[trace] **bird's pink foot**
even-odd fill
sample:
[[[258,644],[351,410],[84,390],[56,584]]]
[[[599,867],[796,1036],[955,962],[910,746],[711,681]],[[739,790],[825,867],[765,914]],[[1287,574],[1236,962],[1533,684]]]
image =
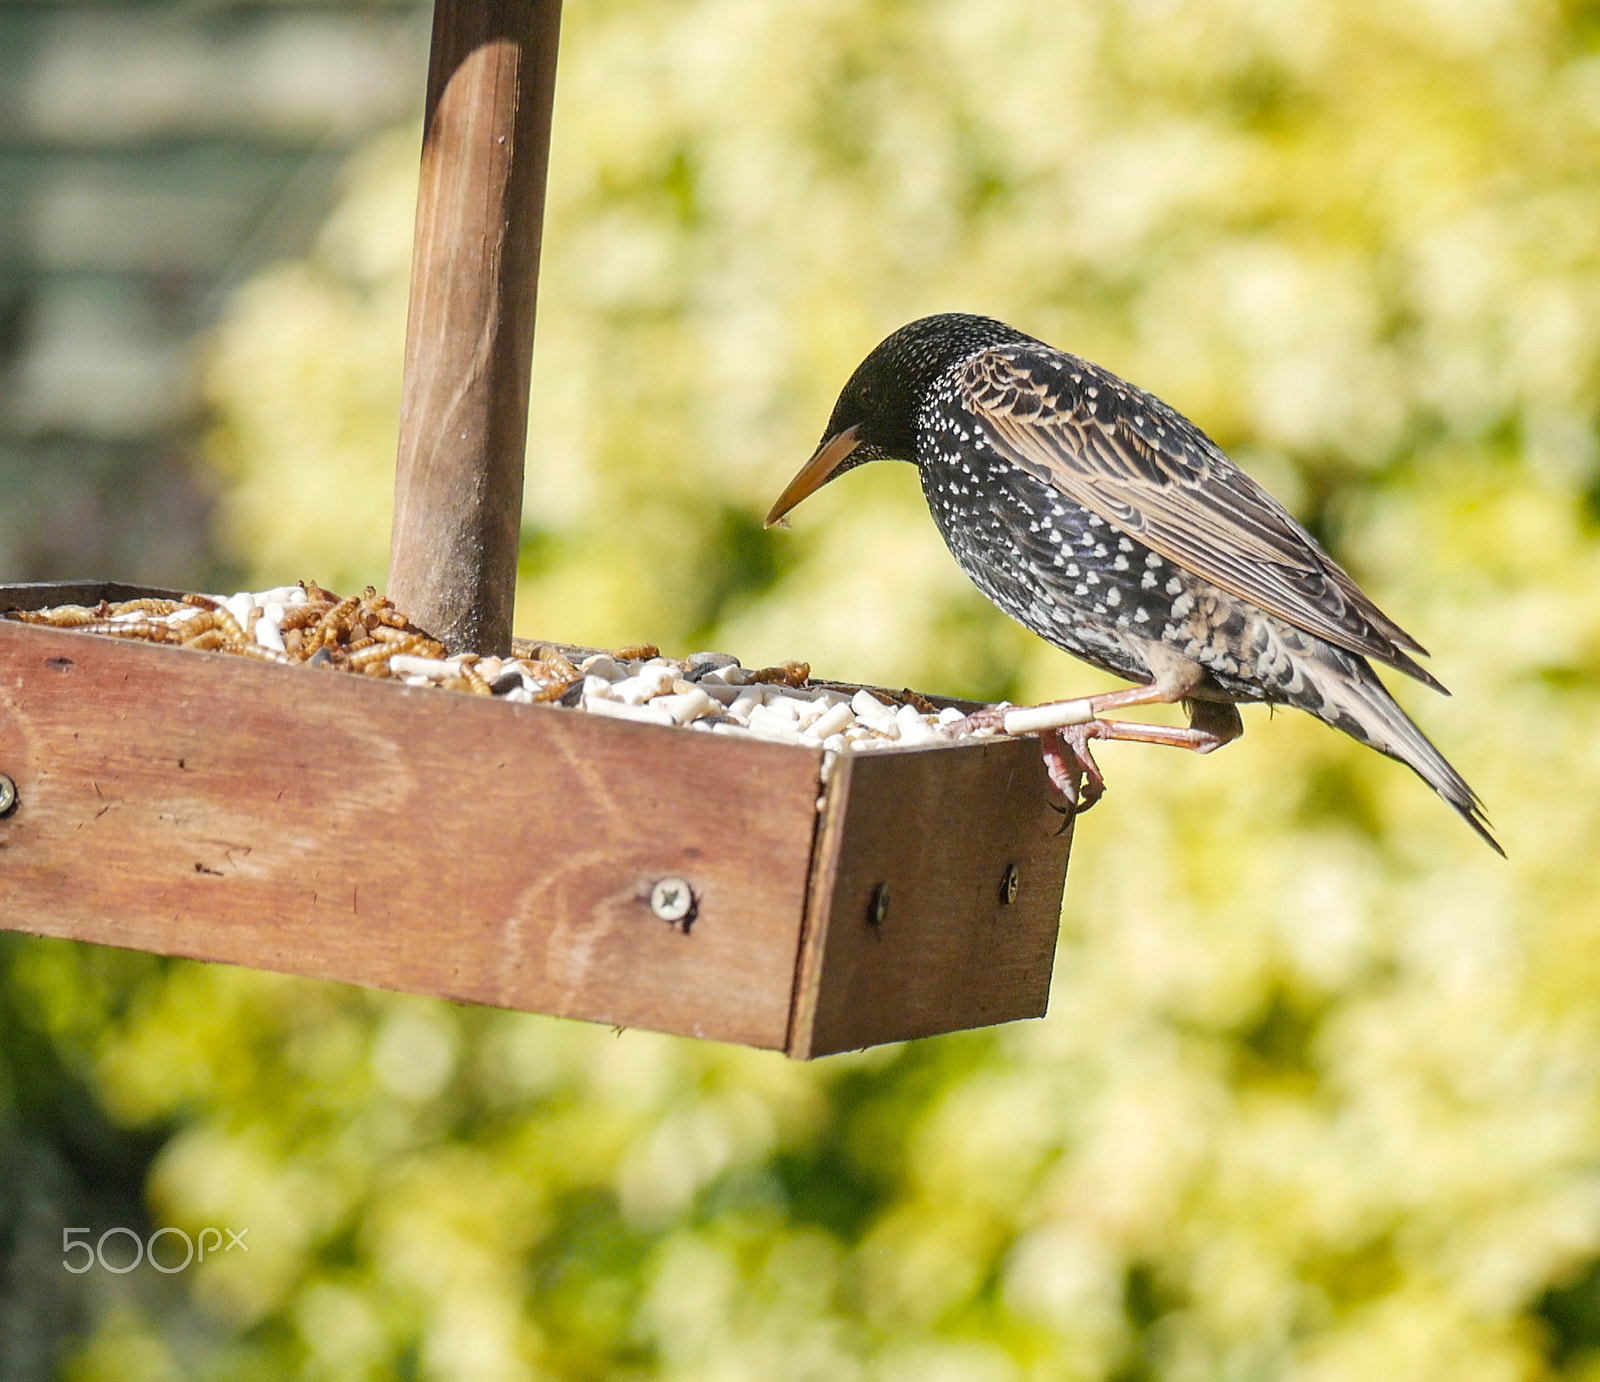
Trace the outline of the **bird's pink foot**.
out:
[[[1081,814],[1097,803],[1105,792],[1104,778],[1089,750],[1090,739],[1106,737],[1103,722],[1091,721],[1083,724],[1045,732],[1039,735],[1049,781],[1065,799],[1073,815]]]
[[[1103,722],[1092,720],[1064,728],[1039,731],[1039,738],[1050,783],[1066,801],[1068,813],[1075,815],[1097,803],[1105,790],[1103,777],[1088,749],[1089,739],[1107,736]],[[1004,732],[1005,715],[1016,707],[1003,703],[985,707],[950,725],[947,731],[954,737],[963,737],[985,729]]]

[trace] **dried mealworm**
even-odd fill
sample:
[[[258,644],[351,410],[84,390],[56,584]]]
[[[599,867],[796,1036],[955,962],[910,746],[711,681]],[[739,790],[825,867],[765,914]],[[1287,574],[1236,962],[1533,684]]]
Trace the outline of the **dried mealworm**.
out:
[[[219,626],[219,614],[225,612],[212,608],[182,621],[180,624],[165,626],[173,628],[179,637],[179,641],[186,643],[204,633],[216,630]],[[128,627],[138,627],[135,623]]]
[[[351,651],[347,658],[347,665],[353,670],[364,670],[373,666],[380,666],[384,669],[381,675],[388,675],[388,659],[397,653],[410,652],[410,646],[372,640],[358,650]]]
[[[129,621],[99,621],[84,625],[78,625],[79,631],[115,637],[158,642],[178,641],[171,627],[159,621],[147,619]]]
[[[461,659],[460,666],[461,678],[473,694],[492,695],[492,688],[477,670],[478,656],[470,655]]]
[[[61,606],[53,609],[37,610],[21,610],[9,612],[8,617],[21,622],[47,625],[60,628],[80,627],[103,619],[96,609],[83,606]]]
[[[308,640],[309,645],[312,651],[337,642],[341,633],[347,632],[348,619],[358,606],[358,601],[353,597],[342,600],[326,611],[318,621]]]
[[[542,685],[540,689],[531,693],[531,698],[534,703],[546,703],[559,700],[574,685],[582,684],[582,676],[564,683],[559,681]]]
[[[752,680],[756,682],[784,684],[793,688],[803,687],[809,678],[811,668],[808,663],[790,660],[773,667],[760,669],[752,674]]]
[[[444,659],[444,648],[420,632],[405,635],[400,641],[389,641],[378,644],[384,649],[381,656],[386,659],[396,656],[407,655],[433,659]]]
[[[218,605],[212,613],[215,629],[227,643],[239,643],[245,641],[245,634],[232,612],[223,605]]]
[[[387,663],[390,658],[396,655],[432,656],[431,652],[425,647],[426,641],[421,634],[412,634],[398,642],[377,640],[350,656],[351,664],[363,666],[375,662]]]
[[[582,677],[582,672],[559,650],[549,645],[539,649],[539,659],[552,674],[568,682]]]
[[[626,661],[649,660],[660,656],[658,646],[648,644],[630,645],[611,654],[619,662]]]
[[[282,665],[293,665],[297,660],[283,652],[252,642],[227,645],[223,651],[253,659],[271,662]]]
[[[104,606],[105,615],[110,616],[123,615],[137,612],[164,617],[169,616],[183,607],[182,603],[174,600],[147,597],[138,599],[120,602]]]
[[[291,630],[301,630],[316,623],[334,606],[332,602],[316,601],[287,609],[280,626],[286,635]]]

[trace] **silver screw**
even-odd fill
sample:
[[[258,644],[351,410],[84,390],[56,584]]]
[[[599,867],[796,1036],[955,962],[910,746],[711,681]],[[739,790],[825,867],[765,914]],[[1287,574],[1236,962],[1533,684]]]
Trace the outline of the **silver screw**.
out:
[[[890,895],[888,882],[881,882],[874,889],[868,911],[868,920],[873,927],[881,926],[888,914]]]
[[[4,774],[0,774],[0,819],[8,816],[16,807],[18,803],[18,795],[14,781]]]
[[[671,923],[677,923],[689,917],[694,908],[694,897],[689,884],[681,878],[669,877],[659,881],[654,885],[650,897],[650,906],[655,915],[662,920]]]
[[[1017,865],[1013,862],[1007,868],[1003,877],[1000,892],[1001,904],[1008,905],[1015,903],[1019,893],[1020,885],[1020,873]]]

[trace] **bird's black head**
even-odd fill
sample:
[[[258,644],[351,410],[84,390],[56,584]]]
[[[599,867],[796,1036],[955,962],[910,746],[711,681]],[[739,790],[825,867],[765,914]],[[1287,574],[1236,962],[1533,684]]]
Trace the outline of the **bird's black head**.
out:
[[[833,478],[866,462],[882,459],[916,462],[916,418],[929,393],[950,368],[985,348],[1032,339],[996,320],[971,314],[948,313],[925,317],[904,326],[882,341],[856,369],[840,394],[816,452],[779,497],[765,521],[770,528],[802,500]]]

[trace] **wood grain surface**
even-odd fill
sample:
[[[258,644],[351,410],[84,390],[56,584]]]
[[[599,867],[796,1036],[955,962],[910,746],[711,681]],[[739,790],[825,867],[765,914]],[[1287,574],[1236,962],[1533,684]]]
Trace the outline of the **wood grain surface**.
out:
[[[285,667],[0,621],[0,770],[16,782],[20,804],[0,825],[0,922],[5,928],[774,1048],[785,1047],[816,817],[820,752],[626,722],[300,667]],[[652,884],[673,875],[689,881],[699,904],[687,931],[657,919],[647,901]]]
[[[560,11],[560,0],[435,0],[433,31],[407,334],[388,594],[395,603],[454,652],[507,653],[510,647],[522,497],[531,353]]]
[[[1031,737],[847,755],[834,768],[820,830],[789,1045],[791,1055],[805,1057],[1045,1014],[1071,837],[1050,795],[1038,744]],[[1016,867],[1016,899],[1003,900],[1007,870]],[[887,904],[875,921],[880,888]]]

